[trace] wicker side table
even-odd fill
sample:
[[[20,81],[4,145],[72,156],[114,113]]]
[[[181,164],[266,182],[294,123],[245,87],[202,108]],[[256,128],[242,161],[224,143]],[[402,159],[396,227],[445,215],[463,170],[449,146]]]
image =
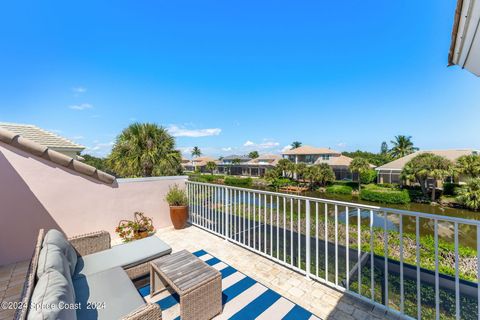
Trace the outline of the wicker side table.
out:
[[[221,275],[219,271],[211,267],[201,260],[186,250],[185,250],[166,256],[157,259],[150,262],[150,293],[152,297],[170,286],[180,296],[180,315],[182,320],[205,320],[210,319],[222,312],[222,294]]]

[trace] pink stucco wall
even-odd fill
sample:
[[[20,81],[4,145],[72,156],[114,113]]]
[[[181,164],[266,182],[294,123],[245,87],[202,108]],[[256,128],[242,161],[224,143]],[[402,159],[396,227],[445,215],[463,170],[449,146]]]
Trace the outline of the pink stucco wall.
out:
[[[146,216],[151,217],[156,228],[161,228],[171,225],[168,205],[163,199],[170,185],[177,184],[184,187],[186,177],[168,177],[141,179],[130,179],[120,180],[112,185],[106,185],[96,180],[37,157],[0,142],[0,265],[6,264],[27,259],[31,257],[36,236],[39,228],[59,228],[69,236],[101,230],[109,231],[115,237],[114,230],[120,219],[131,219],[135,211],[144,212]]]

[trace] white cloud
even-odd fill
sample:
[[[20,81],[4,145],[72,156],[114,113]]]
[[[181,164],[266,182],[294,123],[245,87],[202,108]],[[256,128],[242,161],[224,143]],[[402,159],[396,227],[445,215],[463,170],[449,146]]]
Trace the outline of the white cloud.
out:
[[[170,125],[167,129],[171,135],[172,135],[176,137],[200,137],[213,136],[217,136],[223,131],[219,128],[196,129],[188,129],[179,127],[175,125]]]
[[[341,142],[337,144],[338,147],[342,147],[342,148],[347,146],[348,145],[344,142]]]
[[[93,105],[86,103],[81,103],[83,104],[73,105],[69,106],[70,109],[80,111],[88,109],[92,109],[93,107]]]
[[[80,140],[84,139],[84,136],[80,135],[75,136],[71,137],[72,140]]]
[[[221,150],[227,152],[232,151],[232,147],[223,147],[225,148],[221,148]]]
[[[282,151],[282,153],[286,151],[291,150],[292,146],[291,145],[287,145],[283,147],[281,151]]]
[[[268,149],[276,147],[280,146],[279,145],[279,143],[275,141],[266,139],[264,139],[263,142],[259,143],[251,142],[253,141],[247,140],[243,145],[244,147],[253,148],[264,149]]]
[[[87,153],[96,156],[104,157],[110,153],[113,145],[114,145],[114,141],[106,142],[105,143],[96,141],[95,139],[93,146],[87,147],[86,146],[85,153]]]
[[[78,95],[86,92],[88,90],[85,87],[80,86],[72,88],[72,91],[76,94]]]

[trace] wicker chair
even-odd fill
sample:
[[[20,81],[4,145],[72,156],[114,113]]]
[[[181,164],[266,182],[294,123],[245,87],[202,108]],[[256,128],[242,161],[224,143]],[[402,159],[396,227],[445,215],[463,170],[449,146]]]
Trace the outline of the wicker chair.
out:
[[[25,306],[17,310],[14,319],[23,320],[27,319],[28,313],[33,291],[37,281],[37,271],[40,252],[45,234],[42,228],[39,233],[34,251],[29,267],[21,297],[21,301],[20,305]],[[105,231],[101,231],[73,237],[68,239],[77,252],[78,256],[84,256],[111,248],[111,243],[110,234]],[[144,319],[149,320],[158,319],[162,319],[162,313],[158,304],[152,303],[147,303],[141,307],[122,317],[122,319],[129,320]],[[148,261],[125,270],[129,277],[132,279],[148,274],[149,270],[149,263]]]

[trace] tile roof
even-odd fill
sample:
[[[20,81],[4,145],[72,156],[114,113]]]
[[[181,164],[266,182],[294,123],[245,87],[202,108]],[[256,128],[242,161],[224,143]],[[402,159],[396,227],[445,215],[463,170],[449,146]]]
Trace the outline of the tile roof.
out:
[[[281,156],[280,155],[270,154],[262,154],[258,157],[247,162],[246,164],[251,164],[256,165],[254,164],[261,165],[271,165],[275,166],[281,158]]]
[[[73,142],[67,139],[56,134],[42,129],[33,125],[23,124],[8,123],[4,123],[0,122],[0,128],[10,131],[32,141],[47,147],[55,149],[69,149],[73,151],[81,151],[86,148],[79,144]]]
[[[324,154],[341,154],[340,152],[327,148],[319,148],[305,145],[298,148],[293,149],[284,151],[282,154],[287,155],[305,155]]]
[[[472,149],[459,149],[457,150],[453,149],[448,150],[426,150],[418,151],[404,157],[395,160],[376,168],[379,170],[402,170],[406,163],[416,156],[423,153],[431,153],[437,155],[442,156],[452,161],[456,161],[460,157],[464,155],[470,155],[479,151]]]
[[[235,160],[237,159],[247,161],[251,160],[251,158],[246,155],[231,155],[223,157],[223,160]]]
[[[45,146],[26,138],[16,133],[0,127],[0,141],[31,154],[42,158],[85,175],[89,176],[107,184],[111,184],[115,181],[115,177],[102,171],[96,169],[95,167],[88,165]]]
[[[187,158],[186,160],[188,161],[182,162],[182,165],[187,166],[195,166],[199,167],[204,166],[209,162],[213,162],[217,163],[219,162],[215,159],[211,157],[200,157],[189,160]]]
[[[324,163],[328,164],[330,166],[344,166],[349,167],[353,159],[349,157],[342,155],[338,156],[332,156],[327,160],[320,158],[315,161],[315,164],[319,164]],[[375,168],[375,166],[370,164],[370,168]]]

